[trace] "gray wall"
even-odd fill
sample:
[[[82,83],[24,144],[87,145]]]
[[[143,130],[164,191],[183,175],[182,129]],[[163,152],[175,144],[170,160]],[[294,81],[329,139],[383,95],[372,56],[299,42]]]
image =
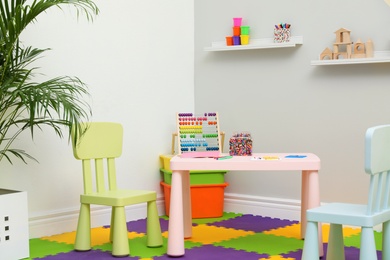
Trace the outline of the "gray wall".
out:
[[[320,177],[322,201],[327,202],[336,200],[350,202],[365,203],[368,183],[368,177],[364,172],[364,134],[369,126],[389,123],[390,101],[390,64],[377,64],[322,66],[312,66],[309,61],[318,59],[319,54],[327,47],[331,48],[335,38],[334,32],[342,27],[351,30],[351,37],[354,42],[359,38],[364,42],[371,38],[376,51],[390,50],[390,33],[385,25],[390,24],[390,8],[382,0],[372,1],[367,0],[321,1],[297,0],[243,0],[239,1],[223,0],[196,0],[195,5],[195,103],[197,112],[219,111],[221,129],[227,133],[226,148],[231,134],[236,131],[251,131],[253,138],[253,152],[313,152],[321,158],[322,166]],[[251,38],[272,38],[274,24],[285,22],[292,24],[292,35],[303,36],[303,45],[293,48],[216,52],[205,52],[202,48],[210,46],[212,41],[223,41],[225,36],[231,35],[232,17],[243,17],[243,24],[251,26]],[[300,195],[300,179],[298,174],[283,172],[258,173],[254,172],[237,172],[226,177],[230,185],[225,192],[271,197],[298,199]]]

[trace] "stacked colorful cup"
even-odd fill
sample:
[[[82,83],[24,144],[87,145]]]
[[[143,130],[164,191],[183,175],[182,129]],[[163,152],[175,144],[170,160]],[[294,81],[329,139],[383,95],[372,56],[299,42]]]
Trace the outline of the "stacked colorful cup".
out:
[[[233,35],[231,36],[227,36],[226,39],[226,43],[228,46],[233,45],[245,45],[249,44],[249,26],[242,26],[242,18],[240,17],[236,17],[234,18],[233,19]]]
[[[248,26],[241,26],[241,36],[240,34],[241,43],[242,45],[246,45],[249,44],[249,31],[250,27]]]

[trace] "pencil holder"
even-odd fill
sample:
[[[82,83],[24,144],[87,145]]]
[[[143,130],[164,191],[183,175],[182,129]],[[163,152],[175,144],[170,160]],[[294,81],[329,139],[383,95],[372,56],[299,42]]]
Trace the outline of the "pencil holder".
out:
[[[242,132],[240,133],[234,133],[230,139],[229,142],[229,154],[233,156],[233,155],[238,156],[251,156],[252,154],[252,141],[251,134],[248,132]]]
[[[275,27],[274,32],[274,42],[277,43],[289,42],[290,41],[291,33],[290,28],[280,28],[276,29]]]

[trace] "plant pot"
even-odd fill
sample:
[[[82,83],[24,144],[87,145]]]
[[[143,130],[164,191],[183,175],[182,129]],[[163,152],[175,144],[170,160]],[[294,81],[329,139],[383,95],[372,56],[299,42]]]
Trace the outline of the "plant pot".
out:
[[[29,257],[29,238],[28,215],[27,192],[4,189],[0,189],[0,250],[2,259],[20,259]]]

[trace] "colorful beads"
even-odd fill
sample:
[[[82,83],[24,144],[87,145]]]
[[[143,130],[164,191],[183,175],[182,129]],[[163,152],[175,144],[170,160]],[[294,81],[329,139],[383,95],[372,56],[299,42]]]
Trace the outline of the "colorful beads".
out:
[[[252,143],[251,134],[246,132],[242,133],[236,133],[230,138],[229,143],[229,154],[231,155],[248,156],[252,155]]]
[[[180,140],[180,148],[182,152],[188,152],[219,151],[220,147],[219,142],[218,126],[218,122],[217,113],[213,112],[208,113],[197,114],[189,113],[179,113],[177,119]]]

